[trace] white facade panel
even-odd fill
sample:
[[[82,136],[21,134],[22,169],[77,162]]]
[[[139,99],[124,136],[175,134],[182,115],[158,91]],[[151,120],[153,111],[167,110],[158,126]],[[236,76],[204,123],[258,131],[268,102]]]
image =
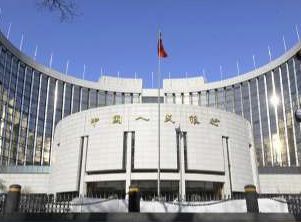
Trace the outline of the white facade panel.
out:
[[[17,184],[21,185],[22,192],[25,193],[49,193],[49,174],[37,174],[33,173],[27,174],[21,174],[15,173],[17,174],[0,174],[1,181],[6,189],[3,191],[7,191],[10,185],[14,184],[18,183]],[[0,192],[2,192],[1,189]]]
[[[59,137],[55,137],[52,147],[52,156],[53,154],[52,162],[51,177],[49,189],[51,193],[55,190],[60,190],[60,192],[74,191],[78,190],[79,168],[81,159],[80,154],[80,149],[81,137],[77,136],[76,137],[73,135],[82,135],[83,131],[80,120],[78,122],[78,116],[73,116],[68,117],[69,121],[61,122],[56,129],[56,134]]]
[[[92,109],[72,115],[66,118],[59,123],[55,133],[53,148],[53,168],[50,178],[55,192],[62,192],[73,191],[77,189],[80,177],[84,178],[83,182],[140,180],[157,180],[158,154],[158,104],[137,104],[135,105],[122,105]],[[165,104],[161,105],[160,124],[161,145],[160,150],[161,179],[175,181],[182,179],[188,181],[207,181],[227,183],[231,180],[233,192],[243,191],[245,185],[255,183],[253,172],[249,145],[253,144],[250,124],[242,118],[236,115],[215,109],[186,105]],[[222,141],[223,137],[227,137],[229,141],[229,157],[231,168],[231,179],[227,178],[227,160]],[[81,138],[87,138],[88,144],[86,154],[81,151]],[[85,167],[84,174],[80,174],[80,168]],[[177,133],[181,135],[177,146]],[[185,164],[179,164],[179,160],[186,161]],[[83,155],[87,155],[86,162],[84,161]],[[188,143],[185,145],[184,134]],[[126,166],[133,169],[125,169]],[[213,120],[218,121],[213,124]],[[126,139],[123,135],[128,135]],[[183,169],[186,164],[187,169]],[[186,156],[181,158],[180,155]]]
[[[224,172],[224,163],[222,145],[222,137],[220,136],[216,137],[211,131],[213,131],[210,126],[206,128],[202,127],[200,129],[194,130],[188,130],[187,135],[187,155],[188,169],[191,170],[215,171]]]
[[[111,170],[122,169],[123,153],[123,132],[117,127],[111,127],[113,128],[103,129],[100,130],[96,133],[90,134],[89,137],[87,156],[87,171]],[[97,150],[92,148],[97,147]]]
[[[135,132],[135,136],[137,136],[135,140],[135,144],[134,163],[134,168],[137,169],[156,169],[158,165],[158,148],[157,131],[157,127],[152,126],[154,127],[150,127],[150,131],[140,131]]]
[[[301,175],[299,174],[261,174],[259,175],[260,183],[260,193],[283,194],[300,193],[301,191],[301,185],[300,183],[301,179]]]

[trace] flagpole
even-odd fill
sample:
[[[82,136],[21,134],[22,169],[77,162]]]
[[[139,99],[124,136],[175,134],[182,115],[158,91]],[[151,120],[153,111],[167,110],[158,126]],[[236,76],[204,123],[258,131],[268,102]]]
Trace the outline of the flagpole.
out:
[[[38,48],[38,46],[36,44],[34,55],[34,60],[36,60]]]
[[[152,80],[151,84],[152,82],[152,88],[151,86],[152,90],[154,88],[153,85],[153,81],[154,73],[152,71],[151,76]]]
[[[11,29],[12,23],[9,23],[9,25],[6,38],[9,39]]]
[[[300,41],[300,37],[298,29],[298,25],[295,26],[295,27],[298,40],[299,43]]]
[[[284,35],[283,36],[282,38],[285,52],[287,51],[287,47]]]
[[[268,48],[269,58],[271,62],[272,60],[272,58],[270,46],[268,44]]]
[[[252,59],[253,57],[253,63],[255,71],[257,68],[255,59],[255,55],[253,53]]]
[[[159,200],[160,198],[160,179],[160,151],[161,153],[160,146],[160,112],[160,84],[161,72],[160,68],[161,64],[161,58],[159,54],[158,55],[158,168],[157,172],[158,176],[157,187],[157,193]],[[159,29],[158,43],[159,41],[159,50],[161,46],[160,36],[161,33]]]
[[[22,32],[21,39],[19,49],[21,52],[23,48],[24,35]]]

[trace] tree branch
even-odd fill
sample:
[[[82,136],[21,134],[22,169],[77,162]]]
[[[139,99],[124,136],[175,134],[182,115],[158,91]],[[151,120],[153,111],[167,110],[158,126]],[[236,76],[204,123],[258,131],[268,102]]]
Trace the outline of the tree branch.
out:
[[[39,1],[38,4],[41,8],[45,8],[51,11],[52,12],[58,12],[60,15],[60,19],[63,23],[65,21],[69,21],[73,20],[74,17],[78,15],[76,12],[77,7],[73,0],[37,0]]]

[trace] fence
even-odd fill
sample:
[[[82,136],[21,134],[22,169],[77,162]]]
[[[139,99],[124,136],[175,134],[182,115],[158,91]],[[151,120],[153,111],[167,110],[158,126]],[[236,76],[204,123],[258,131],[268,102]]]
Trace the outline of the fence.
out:
[[[19,212],[26,213],[67,213],[71,211],[71,207],[85,205],[85,203],[71,201],[77,197],[73,194],[68,195],[60,195],[54,198],[54,195],[38,194],[22,194],[21,197],[19,207]],[[243,193],[239,193],[234,195],[230,198],[219,199],[213,196],[208,195],[200,196],[192,196],[186,197],[187,201],[183,202],[178,200],[176,196],[164,196],[159,199],[159,198],[154,197],[152,201],[155,202],[160,202],[164,204],[170,204],[195,207],[206,206],[220,203],[232,200],[241,200],[245,198]],[[277,194],[258,194],[258,198],[270,199],[284,203],[286,203],[288,206],[289,213],[296,215],[301,215],[301,194],[293,195],[289,195],[285,194],[281,195]],[[94,195],[89,195],[90,199],[96,199],[90,203],[90,205],[97,204],[107,201],[120,199],[121,198],[115,195],[105,196]],[[4,206],[5,202],[6,194],[0,194],[0,213],[4,213]],[[143,194],[142,197],[143,200]]]
[[[4,206],[5,202],[6,194],[0,194],[0,213],[4,212]]]
[[[30,195],[26,194],[28,195],[22,195],[20,200],[19,209],[20,212],[29,213],[68,213],[70,208],[70,203],[71,199],[70,198],[62,199],[54,199],[54,195]]]

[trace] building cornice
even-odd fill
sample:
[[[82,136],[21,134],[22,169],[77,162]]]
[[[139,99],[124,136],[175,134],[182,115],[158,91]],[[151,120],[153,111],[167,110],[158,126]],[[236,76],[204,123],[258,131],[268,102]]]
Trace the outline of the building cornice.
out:
[[[3,45],[15,56],[27,65],[38,71],[56,79],[61,80],[65,82],[83,87],[88,88],[99,90],[110,91],[122,92],[137,93],[141,93],[142,87],[142,79],[136,79],[118,78],[106,76],[105,78],[101,78],[99,82],[96,82],[84,80],[74,77],[71,75],[67,75],[43,65],[38,63],[30,57],[25,54],[19,50],[4,36],[2,32],[0,32],[0,40]],[[104,84],[108,82],[110,84]]]
[[[99,82],[88,81],[77,78],[70,75],[66,75],[58,71],[38,63],[30,57],[19,50],[0,32],[0,41],[13,55],[29,66],[40,72],[57,79],[79,86],[98,90],[133,93],[142,93],[143,90],[142,85],[142,79],[124,78],[120,78],[105,76],[101,77]],[[243,82],[254,78],[264,74],[274,69],[284,63],[292,57],[299,51],[301,50],[301,42],[299,42],[287,52],[265,65],[256,69],[235,77],[229,78],[224,80],[201,84],[194,84],[192,88],[190,84],[187,83],[202,77],[195,77],[172,80],[165,80],[167,88],[163,87],[162,91],[165,93],[184,93],[201,91],[222,88]],[[178,82],[174,87],[169,85],[174,81]],[[180,84],[183,80],[183,85]],[[181,85],[181,88],[177,86]]]

